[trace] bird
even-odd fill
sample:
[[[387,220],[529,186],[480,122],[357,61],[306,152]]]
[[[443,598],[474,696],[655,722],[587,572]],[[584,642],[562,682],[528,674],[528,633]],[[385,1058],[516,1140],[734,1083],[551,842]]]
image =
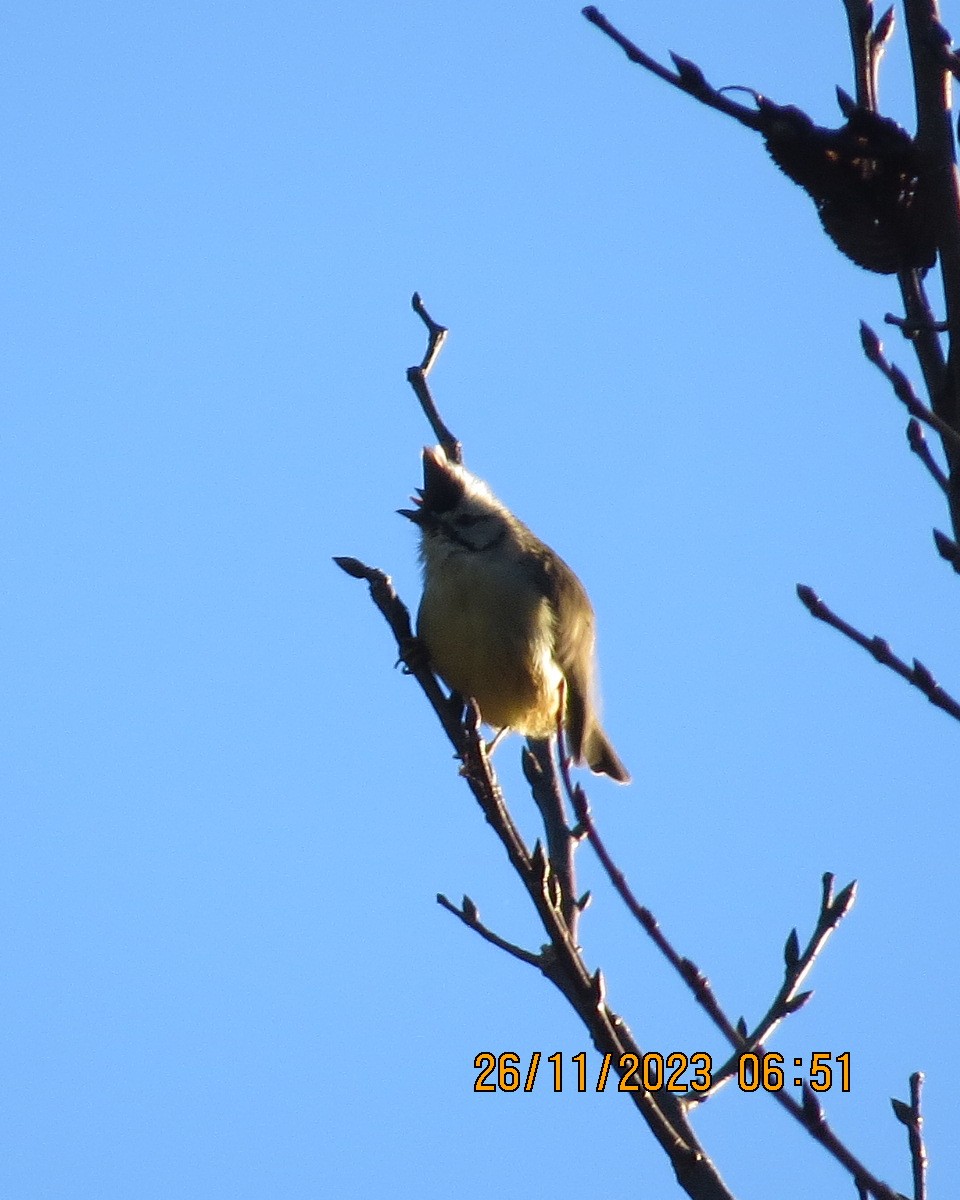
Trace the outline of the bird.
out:
[[[494,742],[507,730],[535,739],[550,738],[562,726],[571,760],[624,784],[631,778],[601,725],[596,690],[595,615],[585,588],[570,567],[499,500],[485,482],[436,446],[423,448],[423,486],[413,498],[416,508],[396,510],[419,528],[423,591],[417,619],[417,635],[434,670],[455,693],[475,700],[483,721],[497,732]]]

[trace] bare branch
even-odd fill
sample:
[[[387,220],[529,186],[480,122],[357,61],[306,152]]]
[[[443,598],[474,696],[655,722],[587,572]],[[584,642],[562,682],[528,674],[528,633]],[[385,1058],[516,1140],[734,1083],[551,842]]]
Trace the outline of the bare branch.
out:
[[[690,989],[698,1003],[733,1046],[746,1048],[745,1042],[721,1008],[713,992],[710,982],[690,959],[681,956],[661,931],[658,921],[649,909],[638,902],[623,873],[615,864],[593,821],[588,799],[579,783],[568,790],[577,820],[612,884],[628,909],[657,947]]]
[[[936,320],[924,287],[920,272],[914,268],[899,271],[897,276],[905,311],[902,328],[905,335],[911,342],[922,372],[928,397],[938,397],[946,384],[947,377],[945,356],[938,333],[945,332],[948,327],[946,322]]]
[[[920,321],[909,318],[903,318],[889,312],[884,314],[884,323],[898,327],[908,340],[914,340],[918,333],[925,332],[943,333],[948,331],[948,324],[944,321]]]
[[[955,452],[960,451],[960,434],[921,402],[919,398],[904,374],[899,368],[890,364],[884,355],[882,342],[871,327],[861,321],[860,325],[861,343],[865,354],[869,361],[875,365],[888,380],[893,388],[895,394],[907,408],[911,415],[937,431],[945,443],[949,442]]]
[[[792,930],[785,947],[785,968],[784,981],[768,1010],[751,1033],[739,1036],[739,1052],[714,1073],[716,1087],[710,1089],[712,1093],[736,1073],[740,1056],[746,1050],[762,1046],[786,1018],[805,1004],[813,993],[801,993],[799,989],[831,935],[852,907],[856,896],[856,881],[850,882],[834,899],[833,892],[834,875],[828,872],[823,875],[820,909],[816,925],[804,951],[800,951],[796,929]]]
[[[893,654],[886,640],[878,636],[868,637],[830,610],[811,587],[799,583],[796,588],[798,596],[811,615],[836,629],[866,650],[880,663],[888,667],[921,691],[929,701],[956,719],[960,721],[960,705],[938,684],[925,666],[914,658],[912,668]]]
[[[430,392],[427,380],[448,335],[448,329],[434,321],[425,308],[419,293],[413,293],[412,307],[428,329],[428,346],[420,365],[407,368],[407,379],[414,390],[438,442],[442,447],[449,462],[462,463],[462,445],[443,422]]]
[[[847,16],[853,60],[857,104],[872,111],[878,111],[878,79],[879,63],[893,29],[893,9],[888,9],[874,30],[873,23],[873,6],[871,0],[843,0]]]
[[[459,757],[463,758],[467,750],[463,727],[449,700],[427,664],[425,655],[416,653],[418,643],[412,632],[409,611],[397,594],[389,576],[377,569],[369,567],[353,557],[337,556],[332,560],[351,577],[364,580],[369,584],[371,598],[386,620],[394,634],[405,670],[416,678],[438,716]]]
[[[500,937],[481,922],[476,907],[468,897],[464,897],[462,909],[453,904],[442,893],[438,893],[436,899],[441,906],[454,915],[488,942],[519,960],[539,969],[544,965],[541,957]]]
[[[579,785],[569,790],[577,817],[612,882],[628,908],[692,990],[697,1000],[738,1052],[731,1060],[735,1070],[741,1054],[753,1049],[760,1057],[766,1052],[763,1043],[747,1035],[743,1025],[733,1027],[717,1002],[708,981],[690,960],[681,958],[662,934],[652,912],[637,902],[623,875],[613,862],[593,824],[585,794]],[[823,878],[820,918],[804,954],[787,954],[787,978],[792,984],[781,989],[783,1013],[773,1021],[768,1014],[757,1030],[772,1028],[786,1015],[802,1006],[810,994],[797,994],[796,988],[809,971],[829,935],[847,913],[854,900],[856,887],[852,882],[833,898],[833,874],[827,873]],[[805,1089],[803,1103],[798,1103],[786,1088],[770,1093],[862,1186],[864,1195],[872,1195],[879,1200],[900,1200],[897,1194],[869,1171],[832,1130],[818,1104],[813,1103],[813,1093]],[[690,1105],[704,1098],[689,1092],[685,1098]],[[565,783],[569,786],[569,775],[564,775]]]
[[[643,67],[669,84],[690,95],[705,105],[716,109],[731,117],[749,128],[760,131],[761,125],[756,111],[731,101],[707,82],[700,68],[692,61],[670,54],[678,70],[674,73],[648,55],[611,24],[596,7],[590,6],[582,10],[582,15],[611,39],[624,51],[630,61]]]
[[[923,1122],[921,1111],[921,1096],[924,1077],[922,1073],[918,1072],[910,1076],[911,1100],[909,1104],[894,1098],[890,1099],[895,1116],[907,1128],[911,1157],[914,1188],[914,1200],[927,1200],[926,1180],[927,1158],[922,1132]]]
[[[926,1200],[926,1173],[928,1161],[923,1136],[923,1119],[921,1109],[921,1100],[924,1075],[920,1072],[915,1072],[911,1077],[911,1107],[913,1119],[909,1127],[909,1138],[914,1181],[914,1200]]]

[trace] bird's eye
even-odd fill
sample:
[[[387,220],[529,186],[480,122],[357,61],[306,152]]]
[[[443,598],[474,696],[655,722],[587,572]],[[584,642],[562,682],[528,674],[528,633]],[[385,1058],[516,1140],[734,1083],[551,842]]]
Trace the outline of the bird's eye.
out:
[[[454,524],[462,528],[468,528],[473,526],[483,519],[481,516],[475,514],[463,513],[454,518]]]

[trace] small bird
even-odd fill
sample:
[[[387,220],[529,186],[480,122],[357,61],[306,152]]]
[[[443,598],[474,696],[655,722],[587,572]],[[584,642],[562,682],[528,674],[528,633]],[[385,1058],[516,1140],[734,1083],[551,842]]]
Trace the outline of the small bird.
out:
[[[592,771],[626,784],[631,778],[601,726],[595,692],[595,617],[590,600],[581,582],[565,562],[495,497],[486,484],[461,465],[450,461],[440,446],[423,450],[424,486],[414,498],[417,508],[397,510],[420,528],[424,587],[416,628],[433,668],[453,690],[476,701],[484,721],[498,731],[510,730],[535,739],[556,734],[561,713],[569,752],[576,763],[586,762]]]

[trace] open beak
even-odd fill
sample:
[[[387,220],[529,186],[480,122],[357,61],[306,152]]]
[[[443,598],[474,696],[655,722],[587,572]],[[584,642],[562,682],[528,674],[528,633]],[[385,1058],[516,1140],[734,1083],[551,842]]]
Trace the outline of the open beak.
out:
[[[423,500],[423,490],[418,488],[413,496],[411,496],[411,501],[417,506],[413,509],[399,509],[395,511],[410,520],[415,524],[422,527],[424,523],[425,514],[422,508]]]

